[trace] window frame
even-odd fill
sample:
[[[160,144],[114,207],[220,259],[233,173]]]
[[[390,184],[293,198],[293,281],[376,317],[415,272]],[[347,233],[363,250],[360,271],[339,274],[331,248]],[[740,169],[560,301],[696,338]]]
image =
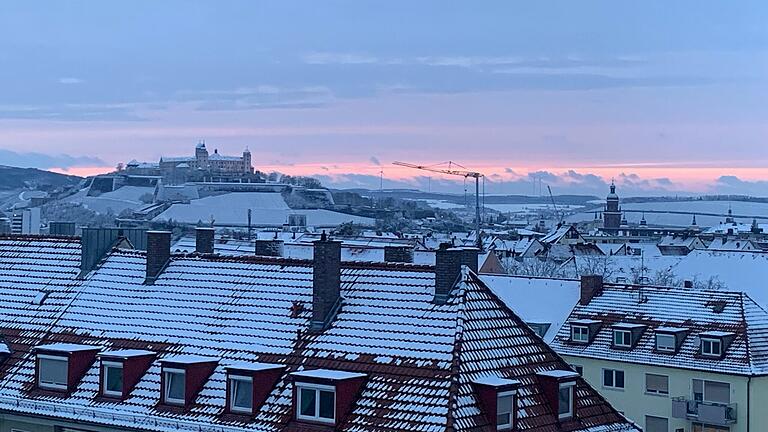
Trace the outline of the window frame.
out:
[[[632,348],[632,331],[624,329],[618,329],[614,328],[612,335],[612,342],[614,347],[619,348]],[[622,340],[623,343],[617,343],[617,337],[619,334],[623,335]]]
[[[336,387],[331,385],[315,384],[313,383],[295,382],[296,406],[296,420],[315,422],[327,424],[335,424],[337,415],[337,400]],[[315,416],[310,416],[301,414],[301,389],[312,390],[315,392]],[[331,392],[333,395],[333,418],[331,419],[320,416],[320,392],[323,391]]]
[[[675,335],[666,333],[656,333],[655,347],[656,351],[664,353],[675,353],[677,349],[677,338]],[[671,338],[672,343],[670,348],[664,347],[659,344],[659,337],[666,338]]]
[[[571,324],[571,341],[577,343],[588,343],[590,338],[590,330],[589,326],[576,324]],[[577,329],[586,339],[576,339]]]
[[[102,395],[106,396],[115,397],[122,397],[124,393],[125,386],[124,375],[124,365],[122,362],[110,361],[106,361],[102,360],[101,363]],[[123,371],[122,384],[120,392],[107,389],[108,383],[108,373],[107,368],[118,368]]]
[[[701,402],[723,405],[727,405],[731,403],[731,384],[727,382],[723,381],[718,381],[701,378],[691,378],[691,394],[693,400],[697,400],[695,396],[695,381],[700,381],[702,386],[701,390],[702,398]],[[707,387],[706,383],[719,384],[728,386],[728,402],[718,401],[712,400],[707,398],[707,393],[706,389]]]
[[[515,425],[515,400],[517,392],[513,390],[514,391],[509,391],[501,392],[497,394],[497,407],[499,399],[503,397],[510,397],[511,402],[509,408],[509,423],[499,424],[498,421],[498,417],[500,414],[507,413],[506,411],[500,411],[497,409],[496,415],[497,417],[496,430],[513,430]]]
[[[649,418],[655,419],[658,420],[662,420],[666,422],[666,429],[668,432],[669,428],[669,418],[665,417],[646,415],[645,416],[644,420],[645,422],[644,426],[645,426],[644,430],[648,429],[648,423]]]
[[[723,343],[722,339],[714,337],[701,337],[701,355],[703,356],[715,358],[722,357],[723,353]],[[710,345],[710,352],[705,352],[705,347],[707,343]],[[713,349],[716,343],[718,347],[718,353],[714,353]]]
[[[65,391],[69,389],[69,362],[70,360],[68,356],[47,354],[36,354],[37,368],[37,375],[36,379],[38,388],[46,390]],[[65,384],[52,383],[44,383],[42,380],[43,360],[64,362],[65,374]]]
[[[607,389],[616,390],[624,390],[626,387],[626,376],[623,370],[604,368],[602,371],[602,387]],[[617,373],[622,373],[622,386],[620,387],[616,386],[616,380]],[[612,385],[606,384],[606,372],[610,372],[612,379]]]
[[[229,404],[228,408],[230,412],[240,414],[252,414],[254,410],[253,387],[254,382],[253,377],[242,375],[236,375],[232,374],[227,377],[229,388],[228,387]],[[251,384],[251,406],[246,408],[246,407],[237,406],[235,403],[236,399],[236,391],[235,382],[247,382]]]
[[[570,382],[558,383],[558,420],[562,420],[571,419],[575,416],[574,410],[575,406],[574,401],[575,395],[576,381],[568,381]],[[568,393],[569,397],[568,404],[568,411],[560,414],[560,393],[564,388],[568,388]]]
[[[645,373],[645,393],[651,395],[662,396],[669,397],[669,376],[660,374],[650,373]],[[667,384],[667,392],[662,392],[653,390],[649,390],[648,385],[648,376],[653,376],[662,377],[666,378]]]
[[[170,368],[165,367],[162,368],[163,380],[163,403],[171,405],[182,406],[186,405],[186,369]],[[168,375],[170,374],[177,374],[181,375],[182,382],[184,386],[184,394],[183,399],[174,398],[169,396],[170,391],[170,381]]]

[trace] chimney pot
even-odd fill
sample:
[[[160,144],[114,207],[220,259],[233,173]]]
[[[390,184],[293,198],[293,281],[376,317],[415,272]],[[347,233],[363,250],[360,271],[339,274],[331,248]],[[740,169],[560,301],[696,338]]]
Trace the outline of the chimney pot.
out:
[[[214,237],[215,231],[213,228],[203,227],[196,227],[196,252],[202,254],[214,254]]]
[[[341,307],[340,287],[341,283],[341,242],[328,239],[324,232],[320,240],[314,241],[313,278],[313,297],[312,318],[309,331],[318,332],[325,330]]]
[[[170,258],[171,232],[167,231],[147,231],[147,248],[146,271],[146,278],[145,283],[149,284],[153,284],[157,278],[166,266]]]
[[[581,275],[580,298],[579,303],[582,305],[588,305],[593,298],[602,294],[603,288],[603,276],[599,275]]]

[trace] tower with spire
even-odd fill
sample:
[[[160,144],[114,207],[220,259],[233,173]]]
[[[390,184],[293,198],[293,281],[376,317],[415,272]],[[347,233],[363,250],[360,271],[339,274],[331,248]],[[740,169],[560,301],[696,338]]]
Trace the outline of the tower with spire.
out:
[[[610,192],[606,199],[606,203],[603,220],[603,228],[609,230],[617,230],[620,228],[622,220],[622,213],[619,204],[619,198],[616,192],[616,187],[613,179],[610,186]]]

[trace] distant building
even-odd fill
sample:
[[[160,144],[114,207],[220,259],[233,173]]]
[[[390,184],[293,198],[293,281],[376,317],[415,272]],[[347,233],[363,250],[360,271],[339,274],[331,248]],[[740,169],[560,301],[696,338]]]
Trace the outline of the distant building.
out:
[[[14,211],[11,220],[11,233],[16,234],[40,234],[40,208],[26,208]]]
[[[211,155],[207,149],[205,143],[201,141],[196,147],[194,156],[170,157],[161,157],[159,164],[159,168],[163,176],[178,182],[189,177],[202,173],[203,175],[218,176],[222,175],[229,176],[233,175],[238,176],[253,174],[254,170],[252,166],[251,154],[247,147],[241,156],[227,156],[219,154],[217,148]]]
[[[616,185],[612,182],[610,186],[610,192],[606,199],[606,205],[603,214],[603,227],[605,231],[616,231],[622,226],[622,213],[619,204],[619,198],[616,192]]]

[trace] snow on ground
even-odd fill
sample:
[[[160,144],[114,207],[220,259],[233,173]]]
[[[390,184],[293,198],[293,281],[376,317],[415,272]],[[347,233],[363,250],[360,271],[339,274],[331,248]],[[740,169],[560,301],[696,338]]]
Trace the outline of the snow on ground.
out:
[[[252,224],[256,226],[281,226],[286,223],[289,214],[303,214],[307,216],[307,222],[308,226],[328,227],[337,226],[346,222],[352,222],[363,225],[373,225],[376,220],[368,218],[345,214],[328,210],[308,210],[290,209],[279,193],[247,192],[241,192],[207,197],[192,201],[187,204],[176,203],[159,215],[154,220],[159,221],[172,219],[178,222],[194,224],[199,221],[208,222],[213,221],[216,226],[246,226],[248,210],[252,209]]]
[[[501,203],[485,203],[484,207],[504,213],[524,213],[537,212],[541,210],[546,210],[551,209],[551,204],[545,204],[541,203],[537,204],[513,203],[509,204]],[[465,205],[441,200],[427,199],[429,200],[422,200],[433,208],[446,209],[450,209],[465,208]],[[580,208],[583,206],[563,205],[557,205],[558,210],[566,210]],[[474,198],[471,198],[469,203],[470,209],[474,209]]]
[[[87,189],[84,189],[62,200],[68,202],[81,203],[88,209],[104,214],[110,211],[116,215],[126,209],[135,210],[147,205],[140,200],[141,196],[154,193],[154,187],[124,186],[114,191],[103,193],[98,196],[87,196]]]

